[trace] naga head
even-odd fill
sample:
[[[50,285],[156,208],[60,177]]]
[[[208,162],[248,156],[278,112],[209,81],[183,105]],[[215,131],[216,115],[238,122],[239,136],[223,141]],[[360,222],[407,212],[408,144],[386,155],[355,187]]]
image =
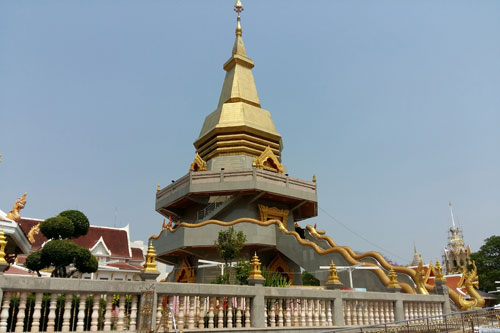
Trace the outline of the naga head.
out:
[[[462,276],[458,284],[456,285],[459,287],[473,287],[476,289],[480,288],[479,287],[479,281],[477,273],[477,268],[475,264],[475,261],[472,261],[472,265],[473,269],[471,271],[467,271],[467,269],[464,265]]]

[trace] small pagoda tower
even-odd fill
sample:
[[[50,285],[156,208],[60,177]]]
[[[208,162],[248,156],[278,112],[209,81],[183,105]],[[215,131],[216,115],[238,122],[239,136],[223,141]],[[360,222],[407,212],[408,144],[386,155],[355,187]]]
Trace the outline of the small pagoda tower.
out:
[[[208,115],[194,144],[196,150],[193,163],[186,163],[187,174],[156,192],[156,211],[169,219],[169,224],[164,226],[159,236],[152,236],[152,241],[157,253],[157,261],[174,266],[174,272],[167,281],[181,282],[185,272],[189,272],[191,279],[199,283],[212,281],[215,273],[203,268],[199,260],[219,260],[214,244],[220,230],[230,227],[223,224],[240,219],[252,219],[248,222],[234,224],[234,228],[245,233],[247,241],[241,255],[249,258],[256,252],[264,265],[274,270],[282,272],[290,282],[300,282],[300,266],[295,263],[299,258],[291,259],[289,255],[302,256],[298,244],[291,248],[287,244],[292,242],[292,235],[284,242],[276,224],[267,225],[266,221],[277,220],[289,230],[295,230],[295,222],[317,216],[317,201],[316,182],[293,178],[288,175],[281,158],[282,139],[275,127],[270,112],[262,108],[252,72],[255,63],[247,55],[242,36],[241,14],[244,5],[238,0],[234,7],[237,17],[234,43],[230,58],[222,65],[226,73],[218,103],[214,111]],[[215,220],[223,223],[211,223]]]
[[[456,226],[453,213],[452,206],[452,202],[449,203],[452,225],[449,230],[448,243],[447,247],[444,248],[443,261],[443,266],[445,267],[446,275],[455,274],[462,274],[462,267],[467,265],[470,260],[470,254],[471,252],[469,244],[466,247],[463,239],[463,233],[461,229]]]

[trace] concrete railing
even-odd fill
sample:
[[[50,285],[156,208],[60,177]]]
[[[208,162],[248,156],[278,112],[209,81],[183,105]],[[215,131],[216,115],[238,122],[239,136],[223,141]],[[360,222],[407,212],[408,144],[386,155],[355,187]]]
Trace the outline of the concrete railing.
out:
[[[253,331],[279,329],[322,329],[326,327],[355,326],[380,323],[446,313],[450,310],[448,297],[441,295],[412,295],[395,293],[358,292],[334,290],[287,288],[273,288],[257,286],[190,284],[124,281],[104,281],[54,278],[20,277],[0,275],[0,332],[109,331],[173,331],[174,325],[179,330],[229,330],[235,328],[247,328]]]
[[[214,171],[190,172],[156,193],[156,198],[160,199],[171,195],[178,191],[182,192],[186,187],[213,183],[222,183],[228,185],[228,189],[232,189],[233,184],[237,189],[240,183],[246,186],[246,182],[263,183],[271,184],[288,189],[294,189],[310,193],[316,193],[316,183],[311,181],[307,181],[268,171],[253,168],[249,169],[226,170]]]

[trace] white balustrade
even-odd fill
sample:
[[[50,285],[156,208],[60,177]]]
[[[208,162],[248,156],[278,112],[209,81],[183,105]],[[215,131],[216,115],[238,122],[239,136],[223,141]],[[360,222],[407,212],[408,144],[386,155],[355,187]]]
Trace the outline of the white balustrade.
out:
[[[386,293],[382,299],[377,299],[377,293],[362,293],[349,291],[299,290],[292,288],[263,288],[258,295],[253,293],[256,287],[240,286],[198,286],[191,288],[184,284],[158,283],[141,285],[141,282],[110,284],[113,288],[108,288],[105,281],[99,281],[95,290],[91,281],[68,279],[63,281],[64,289],[56,283],[48,283],[49,279],[30,279],[18,284],[24,286],[36,280],[30,290],[21,289],[10,276],[0,278],[0,287],[3,292],[0,311],[0,332],[38,332],[129,331],[135,331],[144,327],[141,320],[142,302],[141,294],[149,288],[154,288],[155,301],[149,307],[149,317],[152,322],[151,329],[163,332],[172,331],[175,322],[178,330],[230,330],[234,328],[252,328],[252,314],[256,316],[256,320],[266,320],[269,327],[284,330],[300,327],[331,327],[340,313],[344,318],[343,324],[347,326],[360,326],[395,322],[397,301],[403,306],[400,315],[426,326],[421,317],[442,315],[446,296],[433,295],[429,296],[397,294],[392,297]],[[252,312],[252,304],[265,304],[264,309],[258,307],[256,314]],[[440,324],[439,320],[430,319],[431,326]],[[12,281],[6,287],[4,281]]]

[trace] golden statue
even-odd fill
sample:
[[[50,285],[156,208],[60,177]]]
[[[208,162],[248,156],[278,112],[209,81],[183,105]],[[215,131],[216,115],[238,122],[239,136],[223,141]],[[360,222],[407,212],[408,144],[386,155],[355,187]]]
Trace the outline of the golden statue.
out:
[[[466,267],[464,265],[462,276],[457,286],[458,288],[465,287],[467,292],[471,297],[472,299],[467,300],[460,296],[459,300],[460,306],[462,311],[466,311],[473,308],[481,308],[484,306],[485,302],[484,298],[476,291],[479,285],[478,277],[477,272],[477,268],[474,261],[472,261],[473,269],[471,272],[468,272]]]
[[[426,272],[423,266],[423,262],[421,258],[418,267],[417,267],[414,279],[416,286],[416,290],[418,294],[429,294],[425,286],[430,274],[430,272],[432,269],[432,261],[429,268]]]
[[[41,222],[32,227],[28,233],[27,237],[31,244],[33,244],[35,241],[35,237],[40,231],[40,226]]]
[[[23,209],[25,207],[26,201],[26,197],[27,193],[25,192],[22,196],[17,199],[12,210],[8,212],[7,217],[9,219],[14,221],[19,222],[21,218],[19,211]]]

